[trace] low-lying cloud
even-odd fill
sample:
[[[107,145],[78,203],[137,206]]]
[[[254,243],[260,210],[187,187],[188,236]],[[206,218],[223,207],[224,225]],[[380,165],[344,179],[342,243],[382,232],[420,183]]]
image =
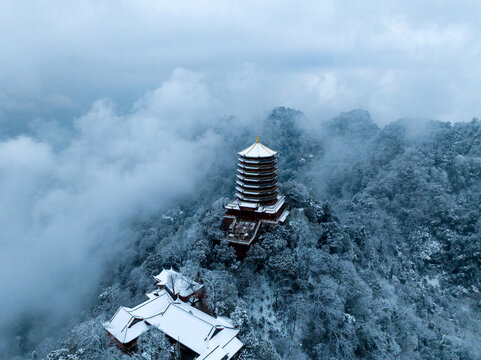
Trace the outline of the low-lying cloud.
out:
[[[39,137],[23,135],[0,142],[0,282],[2,286],[0,295],[0,337],[10,340],[14,325],[45,318],[35,330],[37,336],[46,336],[45,331],[78,314],[97,290],[106,263],[119,254],[132,236],[129,229],[132,219],[141,219],[165,208],[181,195],[189,193],[210,167],[217,147],[222,138],[210,129],[213,123],[222,123],[215,100],[202,83],[198,75],[184,70],[176,70],[171,78],[154,91],[145,95],[128,114],[120,115],[115,111],[115,105],[108,101],[97,101],[87,114],[75,120],[74,127],[62,144],[44,133]]]

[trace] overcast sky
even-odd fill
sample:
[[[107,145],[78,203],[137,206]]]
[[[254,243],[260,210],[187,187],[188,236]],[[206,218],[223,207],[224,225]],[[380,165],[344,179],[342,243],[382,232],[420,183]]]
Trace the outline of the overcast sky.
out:
[[[436,1],[422,4],[418,1],[361,2],[321,1],[304,2],[264,1],[89,1],[38,1],[0,0],[0,284],[0,354],[10,341],[18,342],[12,329],[22,327],[32,314],[49,319],[34,325],[31,334],[40,338],[85,308],[96,297],[104,266],[133,239],[128,225],[131,218],[146,217],[176,203],[177,197],[191,192],[205,174],[222,145],[234,127],[244,128],[277,105],[291,106],[305,112],[313,125],[339,112],[359,108],[367,109],[380,125],[402,117],[421,117],[452,121],[468,121],[481,113],[480,28],[481,2]],[[237,120],[226,120],[232,114]]]
[[[453,2],[449,1],[304,1],[159,1],[142,0],[134,1],[17,1],[0,2],[0,117],[5,128],[21,130],[27,120],[38,117],[66,122],[85,113],[94,101],[100,98],[112,99],[120,111],[128,111],[133,103],[149,90],[155,89],[179,67],[201,74],[205,83],[220,99],[232,115],[257,114],[280,104],[301,109],[313,118],[327,116],[354,108],[363,108],[370,111],[380,124],[405,116],[433,118],[452,121],[466,121],[480,114],[481,75],[480,71],[481,35],[479,18],[481,3],[474,1]]]

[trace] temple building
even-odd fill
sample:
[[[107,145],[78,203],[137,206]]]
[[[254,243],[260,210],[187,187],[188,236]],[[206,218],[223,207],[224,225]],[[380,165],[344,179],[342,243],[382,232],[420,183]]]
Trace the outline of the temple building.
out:
[[[103,324],[109,335],[124,352],[130,353],[136,349],[138,338],[148,331],[161,331],[173,342],[178,344],[183,358],[202,360],[227,360],[235,358],[244,345],[237,337],[239,330],[228,318],[211,316],[195,307],[188,301],[181,300],[182,293],[186,296],[193,296],[202,286],[178,273],[172,270],[164,270],[155,279],[159,288],[147,294],[148,300],[132,308],[128,307],[120,307],[110,320]]]
[[[226,213],[224,217],[224,229],[228,231],[228,242],[235,246],[238,253],[242,252],[256,240],[260,229],[264,225],[271,225],[284,222],[289,213],[284,196],[279,194],[277,182],[277,152],[260,143],[258,136],[256,142],[239,153],[236,186],[236,198],[226,206]]]
[[[202,295],[203,285],[196,282],[187,278],[183,275],[177,272],[172,269],[167,270],[163,269],[160,274],[154,276],[156,283],[157,287],[161,290],[166,290],[170,294],[172,298],[176,299],[178,298],[184,302],[189,302],[194,305]]]

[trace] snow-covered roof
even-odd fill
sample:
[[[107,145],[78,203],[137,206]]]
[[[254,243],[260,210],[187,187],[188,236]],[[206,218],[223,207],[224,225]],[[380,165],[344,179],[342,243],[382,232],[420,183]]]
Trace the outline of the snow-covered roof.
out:
[[[133,314],[130,313],[131,309],[124,307],[120,307],[110,321],[104,324],[105,329],[122,344],[126,344],[137,338],[149,329],[149,326],[142,320],[138,321]]]
[[[225,331],[228,329],[224,329],[215,336],[211,338],[208,349],[197,358],[197,360],[212,360],[223,359],[223,356],[227,355],[229,359],[233,356],[242,348],[243,344],[236,336],[232,336],[232,331]]]
[[[203,285],[189,279],[177,272],[172,269],[169,270],[163,269],[159,275],[153,276],[157,282],[157,284],[167,288],[171,293],[175,295],[179,295],[183,297],[187,297],[191,295],[201,289]]]
[[[149,325],[145,323],[144,319],[157,315],[159,312],[164,311],[171,302],[173,300],[164,289],[163,291],[158,293],[158,295],[146,301],[133,308],[124,307],[120,307],[110,321],[104,324],[104,327],[120,342],[124,344],[128,343],[135,339],[149,329]]]
[[[262,205],[255,203],[242,201],[236,198],[224,207],[229,210],[240,210],[241,207],[247,207],[256,208],[255,212],[258,213],[274,214],[278,212],[281,206],[283,206],[285,202],[285,197],[280,195],[279,195],[275,204],[271,205]]]
[[[271,164],[275,165],[277,164],[277,160],[275,157],[271,158],[247,158],[240,156],[239,155],[238,160],[238,161],[248,165],[258,165],[256,166],[262,165],[266,165]]]
[[[172,299],[168,293],[164,290],[165,291],[159,292],[158,298],[150,299],[142,303],[131,309],[130,313],[134,315],[135,317],[144,319],[148,319],[152,317],[157,316],[160,312],[164,312],[172,302]]]
[[[152,318],[148,319],[148,322],[159,329],[172,338],[178,341],[185,346],[199,354],[203,354],[212,350],[217,345],[223,347],[238,334],[239,330],[234,328],[233,326],[204,313],[188,304],[180,302],[170,304],[164,313]],[[216,334],[216,330],[220,330]],[[224,352],[223,356],[227,354]]]
[[[265,177],[265,174],[264,176],[259,178],[260,177],[253,176],[249,173],[246,174],[250,176],[251,177],[246,177],[242,175],[242,173],[238,171],[237,178],[238,178],[244,181],[255,182],[269,182],[274,180],[277,179],[277,173],[273,171],[270,177]]]
[[[150,299],[154,299],[158,297],[162,290],[157,289],[151,292],[147,293],[146,292],[146,296]]]
[[[284,222],[289,214],[289,211],[287,210],[285,210],[279,219],[279,222],[282,223]]]
[[[266,158],[274,156],[278,153],[277,152],[271,149],[260,143],[257,138],[257,142],[247,148],[238,153],[240,155],[244,157],[251,158]]]
[[[224,317],[215,318],[182,301],[172,299],[166,290],[161,290],[155,298],[148,300],[132,309],[121,307],[108,323],[103,326],[118,340],[122,343],[128,343],[139,336],[151,327],[156,327],[167,335],[200,355],[197,359],[214,360],[229,359],[237,353],[243,345],[236,337],[239,331]],[[140,319],[133,326],[129,327],[133,319]]]
[[[260,205],[258,203],[244,202],[240,202],[239,204],[239,208],[240,207],[248,208],[255,209]]]

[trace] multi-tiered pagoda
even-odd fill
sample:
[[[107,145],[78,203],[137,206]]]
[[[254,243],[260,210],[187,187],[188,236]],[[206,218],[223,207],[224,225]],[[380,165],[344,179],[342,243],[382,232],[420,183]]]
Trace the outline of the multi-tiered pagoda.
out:
[[[258,137],[255,143],[239,153],[236,186],[236,198],[225,207],[227,211],[224,217],[224,226],[228,233],[228,241],[235,245],[244,245],[249,246],[257,237],[259,230],[262,225],[276,224],[284,221],[289,213],[285,202],[285,198],[279,194],[277,182],[277,152],[260,143]]]

